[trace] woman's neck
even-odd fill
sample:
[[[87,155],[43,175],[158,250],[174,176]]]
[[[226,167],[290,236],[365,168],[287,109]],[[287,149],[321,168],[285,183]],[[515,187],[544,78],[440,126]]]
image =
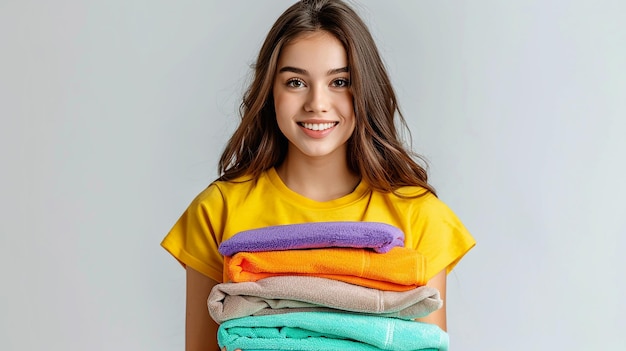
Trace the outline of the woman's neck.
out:
[[[345,159],[341,162],[332,162],[328,160],[313,159],[307,158],[286,157],[282,164],[276,167],[277,173],[288,188],[301,195],[316,201],[328,201],[340,198],[350,193],[356,188],[360,181],[360,177],[349,170],[347,163]]]

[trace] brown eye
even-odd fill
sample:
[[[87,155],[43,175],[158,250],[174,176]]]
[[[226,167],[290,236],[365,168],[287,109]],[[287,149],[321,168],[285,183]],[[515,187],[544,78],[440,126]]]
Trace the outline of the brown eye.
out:
[[[340,78],[335,80],[332,83],[334,87],[342,88],[351,86],[350,85],[350,81],[347,79],[343,78]]]
[[[298,79],[289,79],[286,84],[288,87],[295,88],[300,88],[305,86],[304,82],[302,80]]]

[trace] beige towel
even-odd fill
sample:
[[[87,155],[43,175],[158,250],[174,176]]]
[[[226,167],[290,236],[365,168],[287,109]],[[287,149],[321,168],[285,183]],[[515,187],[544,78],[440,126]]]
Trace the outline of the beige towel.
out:
[[[311,311],[338,310],[406,319],[412,319],[423,317],[440,308],[443,303],[437,289],[425,286],[402,292],[392,291],[384,291],[360,286],[335,280],[311,276],[278,276],[265,278],[255,282],[223,283],[216,285],[212,290],[208,299],[208,306],[211,317],[218,323],[231,319],[247,316],[304,311]]]

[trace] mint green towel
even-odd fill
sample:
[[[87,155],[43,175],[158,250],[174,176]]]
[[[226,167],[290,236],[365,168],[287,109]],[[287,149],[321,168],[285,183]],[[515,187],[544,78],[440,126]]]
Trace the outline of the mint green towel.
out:
[[[285,314],[243,317],[224,322],[218,329],[218,341],[220,348],[225,347],[230,351],[237,349],[248,351],[263,350],[334,351],[352,350],[356,351],[379,350],[404,351],[447,351],[449,342],[447,334],[436,325],[393,318],[346,313],[320,312],[295,312]]]

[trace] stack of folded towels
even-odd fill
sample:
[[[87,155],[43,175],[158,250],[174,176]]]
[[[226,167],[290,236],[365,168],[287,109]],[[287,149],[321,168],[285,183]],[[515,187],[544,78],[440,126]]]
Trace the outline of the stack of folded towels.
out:
[[[436,325],[412,321],[440,308],[443,303],[437,290],[425,285],[425,258],[415,250],[404,247],[404,235],[401,230],[388,224],[372,222],[317,222],[267,227],[241,232],[222,243],[218,249],[224,257],[224,283],[218,284],[212,289],[208,299],[208,306],[211,317],[219,324],[218,335],[219,346],[228,350],[326,350],[330,351],[361,350],[448,350],[448,335]]]

